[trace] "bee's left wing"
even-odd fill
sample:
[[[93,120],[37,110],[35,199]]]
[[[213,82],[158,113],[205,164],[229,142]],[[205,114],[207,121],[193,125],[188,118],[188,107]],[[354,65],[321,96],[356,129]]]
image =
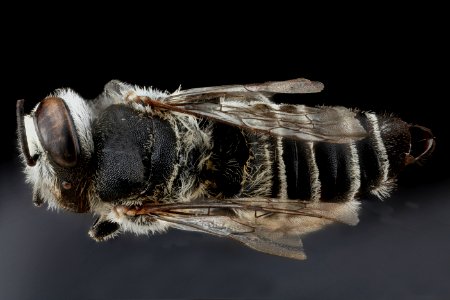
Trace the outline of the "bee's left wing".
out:
[[[217,202],[206,201],[194,203],[179,203],[156,205],[146,205],[137,210],[134,214],[145,215],[170,223],[176,228],[191,231],[198,231],[224,237],[228,237],[243,243],[249,247],[259,251],[275,255],[297,259],[306,259],[300,237],[307,233],[320,229],[326,225],[336,222],[351,224],[356,224],[358,220],[357,212],[358,205],[354,203],[313,203],[297,201],[262,198],[243,198]]]
[[[320,92],[323,87],[322,83],[301,78],[292,80],[257,84],[223,86],[191,89],[184,91],[179,91],[160,99],[154,99],[136,94],[129,97],[128,101],[137,102],[141,104],[192,115],[244,128],[267,133],[277,136],[309,141],[325,141],[335,143],[346,143],[366,137],[367,133],[353,111],[342,107],[311,107],[299,105],[275,104],[269,100],[272,95],[278,93],[311,93]]]
[[[291,235],[284,233],[276,232],[272,232],[260,226],[243,224],[229,216],[191,216],[182,218],[170,216],[159,216],[158,219],[171,223],[175,228],[183,230],[203,232],[222,237],[227,237],[238,241],[255,250],[269,254],[301,260],[306,259],[306,255],[304,254],[300,237],[296,235]]]

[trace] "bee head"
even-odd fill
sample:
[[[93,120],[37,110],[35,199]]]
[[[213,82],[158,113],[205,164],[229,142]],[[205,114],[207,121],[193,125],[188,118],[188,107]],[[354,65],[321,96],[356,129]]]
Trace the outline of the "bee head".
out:
[[[17,114],[18,136],[20,149],[25,166],[25,172],[27,176],[27,181],[33,185],[33,202],[39,207],[44,201],[52,208],[61,208],[76,212],[87,212],[89,208],[88,193],[89,162],[93,149],[92,137],[90,132],[91,122],[91,109],[83,99],[70,90],[58,90],[55,94],[42,100],[29,115],[24,115],[23,100],[17,101]]]

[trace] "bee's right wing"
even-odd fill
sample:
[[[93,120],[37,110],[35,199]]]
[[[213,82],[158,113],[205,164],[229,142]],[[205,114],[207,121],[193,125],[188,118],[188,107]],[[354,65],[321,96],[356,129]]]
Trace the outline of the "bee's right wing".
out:
[[[203,102],[207,99],[217,98],[221,96],[234,97],[240,97],[261,99],[265,97],[269,98],[273,95],[279,93],[294,94],[313,93],[317,93],[322,91],[324,87],[323,83],[317,81],[313,81],[303,78],[299,78],[295,79],[282,81],[277,81],[253,84],[239,85],[229,85],[208,87],[196,88],[185,90],[179,90],[169,96],[164,100],[173,103],[183,102],[181,103],[197,101]]]
[[[310,107],[303,105],[291,105],[242,101],[238,100],[230,101],[224,99],[219,102],[207,102],[191,104],[176,105],[177,109],[181,108],[187,113],[236,126],[270,134],[276,136],[301,140],[306,141],[324,141],[334,143],[347,143],[367,137],[367,133],[356,116],[355,112],[343,107]]]

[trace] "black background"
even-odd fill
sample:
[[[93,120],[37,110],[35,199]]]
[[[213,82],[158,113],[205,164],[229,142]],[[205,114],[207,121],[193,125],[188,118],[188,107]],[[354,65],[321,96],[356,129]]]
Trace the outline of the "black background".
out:
[[[370,18],[364,14],[353,20],[345,18],[327,23],[317,19],[305,24],[297,23],[303,14],[276,21],[270,16],[253,13],[251,20],[246,13],[229,15],[225,18],[206,15],[180,20],[174,26],[175,30],[167,32],[168,18],[151,19],[144,13],[130,16],[125,8],[121,13],[107,16],[104,21],[94,16],[56,14],[40,15],[21,28],[5,23],[2,69],[2,142],[0,196],[0,299],[60,299],[64,297],[96,299],[213,298],[255,298],[436,299],[442,299],[450,293],[450,228],[448,112],[444,105],[447,101],[448,67],[440,18],[425,22],[421,19],[427,12],[417,15],[402,10],[391,15],[384,10]],[[93,220],[91,216],[49,211],[32,207],[30,188],[25,184],[17,154],[15,136],[15,100],[25,98],[28,110],[56,88],[70,87],[86,98],[94,98],[101,92],[105,83],[112,79],[172,91],[181,84],[183,88],[289,79],[303,77],[325,82],[324,93],[276,99],[307,104],[343,105],[381,113],[391,112],[407,121],[432,128],[437,140],[435,155],[425,166],[408,168],[400,178],[398,191],[386,202],[364,201],[360,224],[355,227],[335,226],[304,238],[308,261],[301,262],[260,254],[231,241],[197,234],[172,231],[164,235],[137,237],[125,234],[110,242],[98,244],[90,240],[86,233]],[[225,27],[215,28],[219,22]]]

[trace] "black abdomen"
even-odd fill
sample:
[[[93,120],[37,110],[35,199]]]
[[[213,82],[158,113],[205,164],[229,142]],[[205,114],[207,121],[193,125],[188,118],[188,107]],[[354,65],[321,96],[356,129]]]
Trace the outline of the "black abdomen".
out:
[[[387,196],[392,188],[396,176],[404,165],[405,155],[409,150],[410,143],[409,126],[399,119],[390,117],[379,117],[374,114],[362,113],[357,116],[368,133],[368,137],[364,139],[350,143],[341,144],[322,142],[311,142],[299,141],[281,138],[274,138],[264,141],[272,151],[270,161],[272,169],[272,181],[271,194],[260,195],[264,196],[314,201],[337,202],[350,200],[356,196],[370,193],[381,198]],[[254,165],[263,166],[262,158],[257,162],[253,162]]]

